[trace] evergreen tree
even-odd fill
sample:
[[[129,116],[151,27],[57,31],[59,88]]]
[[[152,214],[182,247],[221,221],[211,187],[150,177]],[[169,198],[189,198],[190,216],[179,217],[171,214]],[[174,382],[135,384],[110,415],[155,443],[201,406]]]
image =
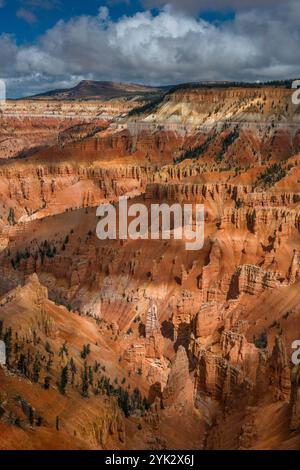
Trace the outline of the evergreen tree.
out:
[[[38,353],[35,357],[35,360],[33,366],[33,380],[34,382],[38,382],[41,368],[41,366],[39,354]]]
[[[67,386],[68,380],[68,367],[66,366],[61,369],[61,374],[60,378],[59,389],[62,394],[65,394],[66,384]]]
[[[15,225],[16,223],[15,217],[15,213],[13,208],[10,208],[7,220],[10,225]]]
[[[48,390],[50,386],[51,378],[50,376],[46,376],[44,379],[44,389]]]
[[[131,412],[130,400],[128,392],[120,387],[118,393],[118,405],[123,411],[126,417],[129,417]]]
[[[56,430],[59,431],[60,429],[60,420],[59,416],[56,416]]]
[[[6,359],[7,365],[11,365],[10,364],[12,353],[12,329],[10,328],[8,329],[7,329],[4,335],[4,341],[6,348]]]
[[[68,349],[67,344],[68,343],[64,342],[59,351],[59,356],[63,361],[64,357],[68,357]]]
[[[88,371],[88,367],[86,362],[84,362],[84,366],[83,370],[81,374],[82,383],[81,388],[81,392],[83,397],[87,397],[89,396],[88,392],[89,388],[89,382]]]
[[[83,350],[81,351],[81,355],[82,359],[86,359],[86,358],[90,353],[90,344],[86,344],[88,345],[83,345]]]
[[[73,387],[74,383],[75,376],[77,373],[77,368],[75,363],[73,359],[74,358],[71,358],[70,363],[71,379],[71,383]]]
[[[17,368],[23,375],[27,375],[26,357],[25,356],[23,353],[21,353],[17,364]]]

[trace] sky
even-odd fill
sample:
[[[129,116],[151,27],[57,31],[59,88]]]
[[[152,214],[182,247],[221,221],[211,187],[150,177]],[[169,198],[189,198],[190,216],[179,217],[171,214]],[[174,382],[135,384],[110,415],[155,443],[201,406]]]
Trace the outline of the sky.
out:
[[[83,79],[122,81],[155,85],[166,85],[205,80],[238,80],[249,81],[300,78],[300,0],[103,0],[75,0],[71,1],[53,0],[0,0],[0,79],[5,80],[9,97],[26,96],[48,90],[73,86]]]

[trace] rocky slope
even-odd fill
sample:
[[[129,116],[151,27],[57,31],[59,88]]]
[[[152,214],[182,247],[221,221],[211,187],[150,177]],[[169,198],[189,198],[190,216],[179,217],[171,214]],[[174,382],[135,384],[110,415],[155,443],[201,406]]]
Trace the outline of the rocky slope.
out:
[[[113,117],[91,135],[68,139],[22,158],[2,162],[0,169],[1,206],[0,211],[0,319],[3,323],[1,336],[11,347],[9,363],[1,369],[0,424],[5,431],[2,448],[12,448],[14,436],[22,435],[25,448],[79,448],[294,449],[300,447],[299,408],[299,368],[292,363],[292,344],[298,337],[300,318],[299,288],[300,284],[300,158],[298,144],[298,109],[290,103],[291,91],[283,88],[239,88],[175,89],[149,111],[143,108],[127,117]],[[184,240],[99,240],[96,236],[96,206],[104,201],[116,202],[121,195],[129,195],[129,203],[199,203],[205,206],[205,240],[203,250],[186,252]],[[48,400],[57,403],[58,411],[44,405]],[[51,386],[45,388],[45,379],[49,375]],[[74,407],[81,409],[74,415]]]
[[[14,157],[23,157],[37,150],[57,144],[63,145],[68,142],[76,141],[91,136],[114,120],[126,114],[141,103],[137,98],[135,102],[113,99],[109,100],[85,101],[79,100],[67,101],[27,99],[21,100],[7,100],[5,107],[0,109],[1,126],[0,131],[0,161],[6,159]]]

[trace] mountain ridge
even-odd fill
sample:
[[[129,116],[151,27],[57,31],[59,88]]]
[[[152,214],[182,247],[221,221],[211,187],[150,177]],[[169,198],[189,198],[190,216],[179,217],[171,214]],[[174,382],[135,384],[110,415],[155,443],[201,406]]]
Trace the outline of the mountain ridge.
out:
[[[153,87],[144,85],[129,83],[109,81],[103,81],[83,80],[73,87],[69,88],[51,90],[40,94],[30,96],[24,99],[46,99],[69,100],[88,99],[86,100],[99,99],[128,98],[133,98],[137,96],[161,93],[165,89],[162,87]]]

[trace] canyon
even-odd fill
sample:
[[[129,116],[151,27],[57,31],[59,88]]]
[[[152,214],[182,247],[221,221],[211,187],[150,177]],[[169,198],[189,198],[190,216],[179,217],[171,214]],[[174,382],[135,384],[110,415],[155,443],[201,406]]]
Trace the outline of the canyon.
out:
[[[292,363],[293,342],[300,339],[300,106],[292,105],[292,90],[282,84],[209,86],[193,84],[166,89],[153,99],[146,98],[143,90],[130,88],[130,95],[87,100],[54,95],[7,102],[0,115],[0,339],[6,344],[7,364],[0,367],[0,449],[300,449],[300,366]],[[98,240],[96,210],[100,203],[118,204],[120,196],[128,196],[128,204],[204,204],[205,216],[205,238],[202,250],[186,251],[184,239]]]

